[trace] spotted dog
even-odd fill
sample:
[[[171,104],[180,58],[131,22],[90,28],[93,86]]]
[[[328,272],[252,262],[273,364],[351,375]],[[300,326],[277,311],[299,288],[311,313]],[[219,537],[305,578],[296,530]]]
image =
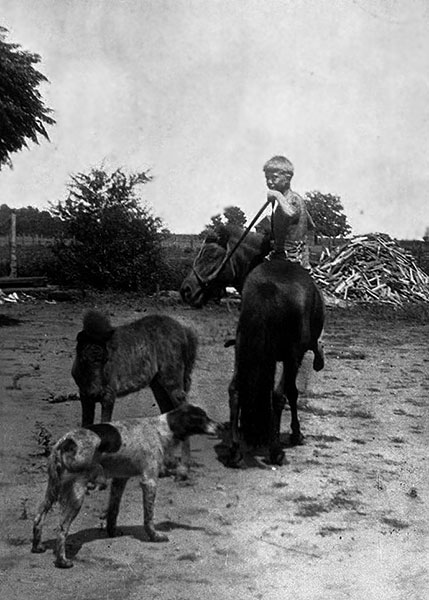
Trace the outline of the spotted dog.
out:
[[[60,516],[55,555],[55,566],[61,568],[73,567],[73,562],[66,558],[66,539],[71,525],[82,507],[88,484],[101,476],[112,479],[107,514],[107,534],[111,537],[115,536],[117,519],[121,498],[129,477],[139,477],[143,495],[144,529],[150,541],[155,542],[168,541],[167,537],[157,532],[154,527],[153,519],[157,482],[166,451],[195,434],[216,434],[219,426],[208,417],[203,409],[185,402],[180,407],[156,417],[132,419],[92,425],[86,428],[75,429],[65,434],[54,446],[48,462],[48,483],[45,497],[40,506],[34,521],[33,532],[32,552],[37,553],[46,551],[42,541],[42,529],[47,513],[56,501],[60,506]]]

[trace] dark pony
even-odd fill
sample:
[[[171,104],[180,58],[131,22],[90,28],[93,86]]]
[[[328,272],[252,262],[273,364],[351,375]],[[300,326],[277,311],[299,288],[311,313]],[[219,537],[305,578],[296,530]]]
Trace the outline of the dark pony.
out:
[[[253,446],[269,445],[269,462],[281,465],[284,455],[280,442],[280,425],[281,415],[287,398],[291,412],[291,443],[298,444],[302,439],[297,411],[297,397],[296,376],[305,353],[310,350],[314,353],[313,368],[318,371],[324,367],[323,349],[320,342],[325,316],[325,309],[322,295],[309,273],[299,265],[285,260],[263,261],[270,247],[268,235],[249,233],[228,262],[220,270],[228,251],[240,237],[242,230],[227,231],[226,243],[211,239],[204,244],[194,263],[192,271],[185,279],[181,288],[182,298],[192,306],[201,306],[208,300],[219,285],[234,285],[241,293],[242,299],[235,346],[235,362],[234,375],[229,387],[232,442],[228,464],[234,466],[241,460],[239,430],[246,443]],[[274,383],[276,362],[282,362],[284,372],[276,389]]]
[[[265,256],[269,253],[271,246],[269,233],[261,233],[249,232],[239,245],[229,261],[227,261],[221,271],[217,273],[218,269],[227,255],[236,245],[243,233],[243,229],[236,226],[226,225],[221,227],[215,232],[209,234],[203,244],[194,262],[192,269],[183,281],[180,289],[181,297],[187,304],[199,308],[207,303],[209,299],[218,297],[226,286],[233,286],[241,293],[246,276],[255,266],[262,262]]]
[[[230,454],[230,464],[234,465],[240,460],[239,439],[239,428],[245,442],[251,446],[269,445],[269,461],[274,464],[281,464],[285,456],[280,443],[280,430],[281,416],[287,398],[291,413],[291,444],[299,444],[302,440],[297,410],[298,391],[295,380],[304,355],[310,349],[314,354],[313,367],[317,372],[324,367],[323,350],[319,339],[323,330],[325,311],[323,298],[309,273],[298,264],[283,260],[266,261],[254,269],[247,278],[242,293],[242,300],[235,347],[235,371],[230,387],[230,401],[232,436],[232,444]],[[279,385],[274,389],[276,362],[283,363],[283,372]]]

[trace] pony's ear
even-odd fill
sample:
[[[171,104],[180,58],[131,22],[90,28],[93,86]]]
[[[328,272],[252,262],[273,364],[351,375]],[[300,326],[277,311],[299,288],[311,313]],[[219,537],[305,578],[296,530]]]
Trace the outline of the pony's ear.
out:
[[[221,246],[226,249],[230,236],[230,232],[227,226],[223,224],[216,225],[216,228],[208,233],[205,239],[205,244],[212,243],[217,244]]]
[[[214,231],[210,231],[207,235],[204,241],[205,244],[212,243],[218,243],[218,236],[216,232]]]
[[[221,246],[226,249],[231,235],[231,233],[227,226],[223,224],[221,224],[217,229],[217,234],[218,238],[217,243]]]

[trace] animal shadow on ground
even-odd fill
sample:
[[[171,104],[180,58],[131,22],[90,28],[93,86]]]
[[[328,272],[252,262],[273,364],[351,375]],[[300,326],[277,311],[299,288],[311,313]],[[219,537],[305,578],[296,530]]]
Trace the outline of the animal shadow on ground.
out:
[[[67,556],[72,559],[75,558],[83,546],[94,541],[103,539],[108,540],[112,540],[116,538],[109,537],[105,529],[99,528],[87,528],[68,536],[67,541]],[[142,542],[151,543],[144,530],[143,524],[133,526],[118,526],[116,537],[130,537]],[[193,530],[205,531],[205,528],[196,526],[189,525],[172,521],[164,521],[156,525],[156,530],[166,532],[172,531],[176,529]],[[52,538],[44,542],[44,545],[47,550],[55,551],[56,539]]]
[[[0,314],[0,327],[9,326],[16,326],[21,324],[21,320],[2,314]]]
[[[214,448],[219,462],[227,467],[239,468],[243,469],[250,468],[260,468],[271,469],[274,467],[265,461],[269,454],[268,446],[262,446],[255,448],[247,448],[247,450],[243,455],[241,460],[237,466],[230,463],[230,449],[232,441],[232,434],[229,422],[224,422],[219,434],[221,441]],[[280,443],[282,448],[289,448],[295,446],[291,442],[291,435],[283,431],[280,435]],[[288,464],[285,458],[283,464]]]

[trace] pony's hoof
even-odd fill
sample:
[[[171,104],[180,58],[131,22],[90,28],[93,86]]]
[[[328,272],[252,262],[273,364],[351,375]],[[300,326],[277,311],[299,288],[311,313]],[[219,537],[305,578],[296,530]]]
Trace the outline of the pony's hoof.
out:
[[[42,544],[37,544],[39,545],[33,545],[31,549],[31,552],[34,553],[43,553],[46,551],[46,547]]]
[[[234,444],[231,447],[225,462],[226,466],[230,468],[240,468],[240,466],[243,460],[243,456],[238,446]]]
[[[291,446],[303,445],[304,443],[304,437],[301,433],[297,433],[297,434],[292,433],[290,436],[290,442]]]
[[[57,558],[54,564],[56,568],[66,569],[70,568],[74,566],[73,562],[70,560],[61,558]]]
[[[278,450],[270,452],[270,462],[271,464],[280,466],[283,464],[285,456],[285,452],[282,450]]]

